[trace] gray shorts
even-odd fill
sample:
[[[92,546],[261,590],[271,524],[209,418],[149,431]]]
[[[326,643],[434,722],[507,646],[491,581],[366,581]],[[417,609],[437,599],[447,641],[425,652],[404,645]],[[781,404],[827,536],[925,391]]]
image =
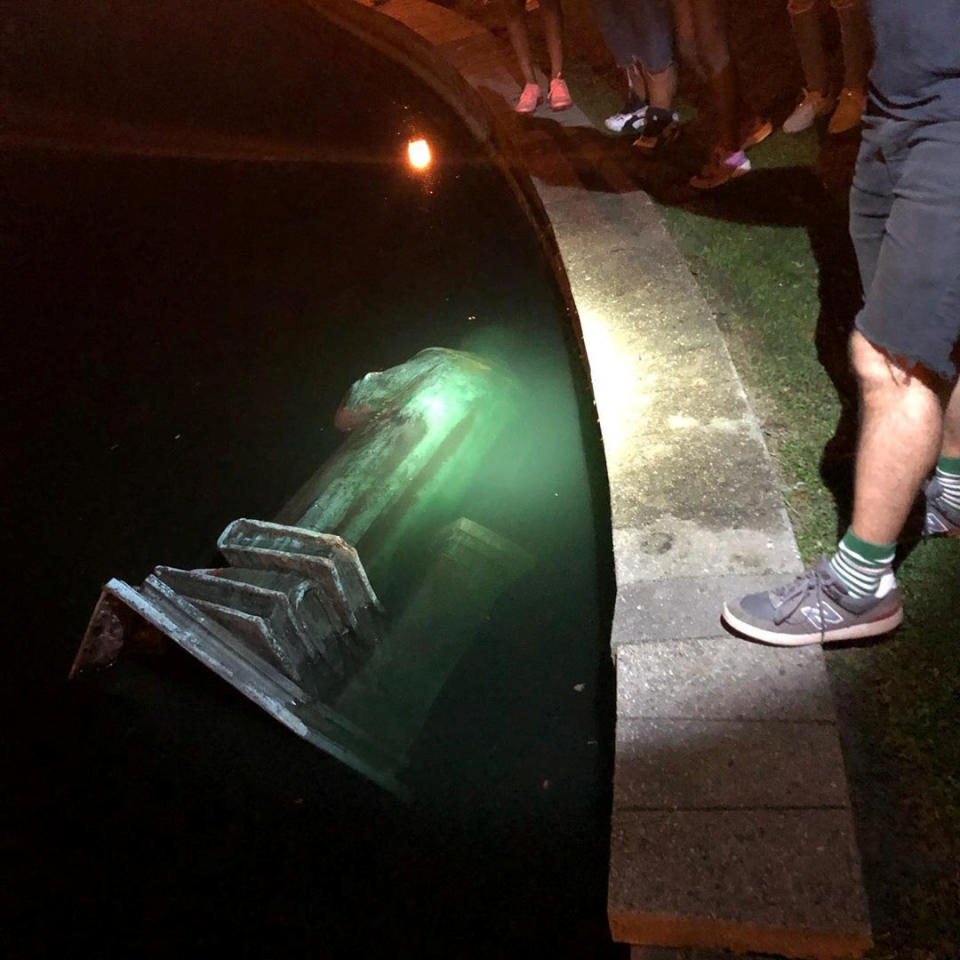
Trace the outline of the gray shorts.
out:
[[[850,198],[850,231],[857,255],[864,293],[864,304],[855,325],[870,342],[910,364],[919,363],[940,376],[952,381],[958,373],[956,348],[960,339],[960,121],[921,123],[874,115],[868,110]]]
[[[636,61],[652,73],[664,72],[674,61],[673,13],[671,0],[593,0],[596,19],[606,44],[620,67],[629,67]]]

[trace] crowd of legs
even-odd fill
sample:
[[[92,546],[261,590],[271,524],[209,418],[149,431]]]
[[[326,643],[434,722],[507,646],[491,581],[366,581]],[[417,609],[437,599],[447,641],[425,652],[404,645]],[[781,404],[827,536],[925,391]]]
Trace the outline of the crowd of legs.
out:
[[[773,129],[768,120],[751,115],[744,105],[728,36],[728,0],[593,0],[595,19],[609,51],[625,74],[627,97],[624,107],[604,121],[609,131],[633,138],[634,145],[647,151],[675,138],[679,130],[679,117],[673,108],[681,67],[702,86],[712,124],[705,166],[690,182],[697,189],[711,189],[751,171],[745,151],[767,137]],[[872,52],[864,0],[829,0],[839,21],[844,63],[843,87],[835,94],[831,89],[823,32],[821,0],[789,0],[788,9],[806,84],[783,130],[796,133],[810,126],[817,117],[830,111],[829,132],[842,133],[858,125],[865,101],[866,77]],[[504,0],[507,28],[524,83],[515,107],[519,113],[532,114],[544,100],[531,55],[524,0]],[[563,76],[563,26],[559,0],[539,0],[550,71],[546,97],[551,110],[566,110],[574,103]]]
[[[851,524],[832,555],[782,589],[750,595],[723,607],[726,626],[752,639],[788,645],[880,635],[896,626],[903,617],[893,569],[899,539],[919,493],[925,500],[925,534],[960,536],[960,390],[957,386],[960,329],[960,48],[944,39],[960,20],[960,0],[923,0],[927,15],[907,16],[893,0],[788,0],[786,8],[805,84],[782,127],[788,135],[801,132],[823,117],[829,135],[864,128],[851,197],[851,228],[865,297],[850,344],[850,362],[859,385],[860,418]],[[772,133],[772,124],[746,108],[729,39],[729,0],[592,0],[597,24],[626,81],[627,99],[622,109],[604,120],[608,130],[649,151],[674,138],[680,127],[674,105],[680,68],[696,79],[707,105],[707,160],[689,184],[700,190],[714,189],[751,171],[746,151]],[[563,110],[574,103],[563,81],[562,24],[557,0],[540,0],[551,70],[550,107]],[[525,82],[516,110],[534,112],[542,98],[531,63],[522,6],[514,5],[508,27]],[[824,19],[837,18],[843,76],[838,88],[832,83]],[[873,46],[867,3],[883,41],[876,50],[883,92],[870,87]]]

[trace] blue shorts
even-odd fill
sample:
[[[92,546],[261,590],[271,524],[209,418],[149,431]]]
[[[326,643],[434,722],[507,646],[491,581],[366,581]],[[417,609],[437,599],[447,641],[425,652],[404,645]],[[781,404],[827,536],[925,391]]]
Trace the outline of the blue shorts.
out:
[[[869,108],[863,120],[863,135],[850,197],[850,231],[857,256],[864,292],[864,305],[856,319],[856,327],[872,343],[910,365],[918,363],[949,381],[957,378],[957,346],[960,339],[960,120],[926,124],[873,114]]]
[[[593,0],[596,20],[606,44],[619,66],[626,68],[638,62],[650,73],[661,73],[674,63],[673,22],[672,0]]]

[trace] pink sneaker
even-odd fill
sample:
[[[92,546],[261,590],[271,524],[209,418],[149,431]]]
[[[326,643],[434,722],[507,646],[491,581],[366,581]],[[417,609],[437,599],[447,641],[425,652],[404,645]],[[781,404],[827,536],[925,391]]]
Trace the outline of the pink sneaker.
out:
[[[534,112],[543,99],[539,85],[535,83],[526,83],[515,107],[516,112],[523,114],[529,114]]]
[[[558,76],[550,80],[549,95],[549,105],[551,110],[556,111],[561,111],[572,107],[573,101],[566,84],[562,77]]]

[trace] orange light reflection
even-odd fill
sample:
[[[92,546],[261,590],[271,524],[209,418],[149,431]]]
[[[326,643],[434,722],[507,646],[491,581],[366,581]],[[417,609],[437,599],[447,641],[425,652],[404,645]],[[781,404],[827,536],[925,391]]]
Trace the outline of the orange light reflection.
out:
[[[426,140],[421,138],[421,139],[412,140],[408,142],[407,151],[408,160],[411,166],[417,170],[423,170],[430,166],[432,162],[432,155],[430,147]]]

